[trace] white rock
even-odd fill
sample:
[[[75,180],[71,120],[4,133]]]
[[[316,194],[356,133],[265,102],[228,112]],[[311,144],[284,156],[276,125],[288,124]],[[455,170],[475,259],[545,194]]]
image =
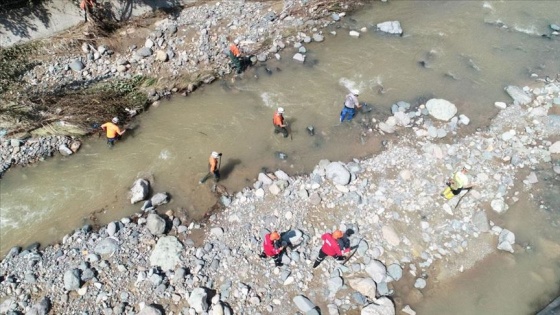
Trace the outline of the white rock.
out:
[[[452,103],[446,100],[442,99],[431,99],[426,103],[426,107],[430,115],[439,120],[447,121],[453,117],[457,112],[456,106]]]
[[[468,125],[470,123],[470,119],[465,115],[461,114],[460,116],[459,114],[459,122],[463,124],[464,125]]]
[[[270,185],[274,182],[273,181],[270,177],[263,173],[259,173],[258,178],[258,180],[262,182],[263,185]]]
[[[491,208],[498,213],[500,213],[500,214],[505,212],[508,210],[508,206],[504,201],[502,198],[498,198],[491,201]]]
[[[560,152],[560,141],[557,141],[549,147],[549,152],[552,154],[559,154]]]
[[[299,310],[305,314],[306,313],[316,308],[315,304],[311,302],[308,298],[302,295],[298,295],[293,298],[294,305],[295,304],[298,308]]]
[[[417,278],[415,282],[414,287],[418,289],[422,289],[425,288],[426,284],[426,280],[422,278]]]
[[[385,266],[381,261],[377,260],[373,260],[368,264],[366,265],[365,270],[372,279],[377,283],[384,281],[386,279],[386,275],[387,271]]]
[[[194,309],[195,309],[198,314],[202,314],[204,312],[208,309],[207,297],[207,293],[205,289],[203,288],[195,288],[191,293],[188,299],[188,305]]]
[[[131,205],[132,204],[146,199],[149,191],[149,182],[141,178],[136,180],[131,188],[129,193]]]
[[[361,310],[361,315],[395,315],[395,307],[393,301],[386,297],[381,297],[374,302],[368,305]]]
[[[361,34],[357,31],[352,30],[352,31],[349,32],[349,34],[351,37],[358,38],[360,35]]]
[[[150,266],[160,266],[163,271],[174,270],[176,266],[181,263],[181,255],[184,249],[183,245],[178,240],[175,236],[164,236],[159,239],[154,248],[150,256]]]
[[[305,61],[305,55],[302,54],[298,52],[299,53],[294,54],[293,59],[299,62],[303,62],[302,63]]]
[[[416,312],[413,310],[412,309],[409,305],[406,305],[401,311],[406,314],[411,315],[416,315]]]
[[[384,122],[380,122],[378,127],[379,127],[380,130],[386,133],[388,133],[390,134],[395,132],[395,126],[392,126]]]
[[[505,88],[506,91],[514,101],[521,105],[525,105],[530,103],[533,99],[520,88],[521,87],[514,86],[509,86]]]
[[[350,279],[349,282],[350,287],[367,297],[374,298],[376,297],[376,283],[370,278],[353,278],[355,279]]]
[[[340,185],[347,185],[350,181],[350,177],[351,179],[350,173],[342,163],[338,162],[330,162],[325,169],[327,179],[332,180],[333,183]]]
[[[399,21],[385,21],[387,22],[378,23],[377,26],[377,30],[391,34],[400,35],[402,35],[403,31],[402,29]]]
[[[507,108],[507,104],[503,102],[496,102],[494,103],[495,107],[496,107],[500,109],[505,109]]]
[[[398,246],[400,243],[400,239],[399,237],[393,228],[393,227],[386,225],[382,227],[382,233],[383,237],[390,245],[394,246]]]

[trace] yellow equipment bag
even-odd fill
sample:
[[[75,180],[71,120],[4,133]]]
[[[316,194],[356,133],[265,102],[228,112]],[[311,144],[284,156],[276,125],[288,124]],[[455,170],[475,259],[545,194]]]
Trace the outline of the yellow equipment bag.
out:
[[[455,196],[452,191],[450,187],[448,186],[443,190],[444,191],[440,194],[444,197],[449,200],[450,199],[454,197]]]

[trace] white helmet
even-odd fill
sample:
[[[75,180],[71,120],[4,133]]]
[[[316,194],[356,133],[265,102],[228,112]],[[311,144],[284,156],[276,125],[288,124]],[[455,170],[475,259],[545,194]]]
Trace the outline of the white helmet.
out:
[[[211,156],[214,158],[218,158],[219,157],[219,153],[214,151],[211,153]]]
[[[119,121],[118,117],[114,117],[112,120],[112,123],[117,124]]]
[[[359,90],[355,89],[354,89],[351,91],[353,95],[358,96],[360,94]]]
[[[239,43],[239,39],[235,39],[234,42],[234,44],[238,45]]]
[[[277,112],[280,114],[284,113],[284,109],[282,107],[278,107]]]

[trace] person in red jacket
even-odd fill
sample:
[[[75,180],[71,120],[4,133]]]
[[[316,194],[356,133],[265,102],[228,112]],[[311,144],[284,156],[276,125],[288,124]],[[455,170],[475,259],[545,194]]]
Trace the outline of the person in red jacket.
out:
[[[259,257],[264,258],[270,257],[274,258],[275,264],[277,266],[282,266],[282,255],[283,251],[286,246],[286,242],[282,242],[280,239],[280,235],[277,231],[273,231],[273,232],[265,235],[263,245],[263,251]]]
[[[344,254],[348,253],[350,250],[350,243],[347,237],[341,230],[336,230],[332,233],[326,233],[322,235],[323,245],[319,253],[317,258],[314,263],[313,268],[315,268],[324,260],[326,256],[330,256],[340,261],[345,260]]]

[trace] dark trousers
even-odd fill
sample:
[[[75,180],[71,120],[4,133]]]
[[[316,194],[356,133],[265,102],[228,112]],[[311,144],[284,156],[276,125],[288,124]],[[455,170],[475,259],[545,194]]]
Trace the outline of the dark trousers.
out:
[[[325,253],[324,253],[322,249],[319,252],[318,256],[314,263],[313,268],[316,268],[328,255]],[[340,261],[345,260],[345,257],[343,256],[332,256],[336,259]]]
[[[340,114],[340,122],[342,122],[346,119],[350,121],[351,120],[352,120],[355,115],[356,110],[354,109],[356,108],[351,108],[344,106]]]
[[[234,68],[235,69],[237,74],[240,74],[242,70],[241,62],[240,58],[232,54],[234,53],[229,52],[228,55],[230,58]]]
[[[278,254],[272,257],[274,260],[276,266],[282,266],[282,256],[284,252],[285,251],[283,251]],[[268,257],[263,251],[259,256],[263,259]]]
[[[275,126],[274,127],[274,132],[275,134],[282,133],[283,137],[286,138],[288,137],[288,131],[285,127]]]
[[[199,183],[203,183],[211,177],[213,177],[215,182],[218,182],[220,178],[219,170],[217,170],[213,172],[209,172],[201,179]]]

